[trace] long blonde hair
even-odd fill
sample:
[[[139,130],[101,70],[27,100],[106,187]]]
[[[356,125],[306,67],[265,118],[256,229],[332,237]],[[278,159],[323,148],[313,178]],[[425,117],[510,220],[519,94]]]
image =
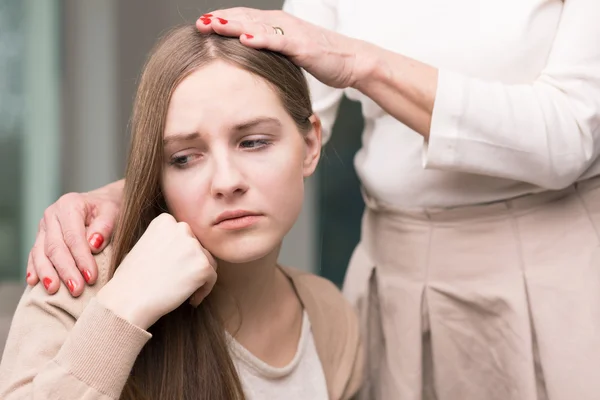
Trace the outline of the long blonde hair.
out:
[[[160,186],[160,177],[163,160],[162,140],[169,101],[174,90],[183,79],[199,68],[215,60],[225,61],[265,79],[277,93],[283,105],[295,122],[300,132],[307,132],[311,127],[308,117],[313,114],[306,80],[301,70],[285,57],[276,53],[252,49],[243,45],[235,38],[199,34],[193,26],[182,26],[174,29],[161,39],[152,51],[143,71],[137,92],[132,119],[132,137],[125,179],[125,186],[122,210],[114,238],[113,272],[139,239],[153,219],[167,209]],[[222,321],[216,313],[210,295],[197,308],[184,304],[158,320],[149,330],[153,336],[138,356],[120,399],[135,400],[146,399],[177,400],[188,399],[227,400],[244,398],[242,387],[229,353]]]

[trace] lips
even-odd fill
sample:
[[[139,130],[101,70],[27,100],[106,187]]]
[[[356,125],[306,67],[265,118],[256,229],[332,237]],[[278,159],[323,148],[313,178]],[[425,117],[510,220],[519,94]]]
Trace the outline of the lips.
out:
[[[234,210],[230,211],[226,211],[218,215],[214,222],[214,225],[219,225],[229,221],[233,222],[236,220],[250,220],[255,219],[251,217],[258,217],[263,215],[259,213],[246,210]]]

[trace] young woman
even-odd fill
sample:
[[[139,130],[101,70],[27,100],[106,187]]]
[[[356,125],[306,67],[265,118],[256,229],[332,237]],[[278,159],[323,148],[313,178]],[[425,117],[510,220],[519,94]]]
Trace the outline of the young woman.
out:
[[[95,258],[100,270],[97,283],[76,299],[69,294],[73,282],[67,281],[55,296],[49,296],[41,285],[27,289],[17,309],[0,368],[0,398],[8,400],[29,398],[126,399],[346,399],[352,397],[360,387],[362,360],[357,317],[332,284],[315,276],[278,266],[277,259],[282,239],[292,226],[301,210],[304,178],[312,174],[318,162],[321,145],[320,122],[312,113],[307,84],[301,70],[280,54],[248,48],[235,39],[199,34],[192,25],[175,29],[157,45],[144,69],[134,106],[132,134],[122,211],[112,245]]]

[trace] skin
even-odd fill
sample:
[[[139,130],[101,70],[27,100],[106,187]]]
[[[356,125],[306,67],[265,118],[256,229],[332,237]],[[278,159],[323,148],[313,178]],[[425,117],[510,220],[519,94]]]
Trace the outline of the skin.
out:
[[[282,240],[294,223],[302,207],[305,178],[314,172],[320,156],[321,137],[319,121],[312,116],[313,128],[306,134],[301,134],[274,91],[265,81],[227,63],[215,61],[186,77],[175,90],[169,105],[163,141],[164,151],[161,186],[170,213],[156,218],[116,271],[115,276],[98,292],[98,301],[117,314],[143,329],[190,298],[196,305],[211,291],[217,278],[224,291],[215,293],[217,312],[224,317],[226,329],[245,347],[270,365],[285,366],[294,357],[301,330],[302,307],[289,281],[276,265]],[[216,223],[223,212],[246,209],[256,215],[249,224],[241,226]]]
[[[168,111],[164,138],[167,143],[164,148],[165,165],[163,169],[162,188],[169,210],[177,220],[188,221],[194,234],[220,262],[220,266],[230,263],[262,262],[264,258],[270,258],[278,252],[277,245],[292,226],[300,213],[303,198],[304,178],[312,173],[320,150],[313,135],[305,139],[298,131],[292,119],[280,104],[280,100],[264,81],[224,62],[215,62],[188,77],[174,92]],[[222,212],[237,209],[247,210],[262,215],[252,227],[241,230],[227,230],[213,224]],[[309,140],[312,148],[306,148]]]
[[[282,11],[260,10],[239,7],[214,11],[199,18],[196,24],[198,30],[203,33],[217,33],[225,36],[238,37],[241,43],[254,48],[271,50],[282,53],[322,82],[333,87],[344,88],[353,87],[368,96],[393,117],[408,126],[428,140],[438,80],[438,70],[434,67],[375,45],[330,31],[304,21]],[[75,285],[71,292],[75,297],[82,292],[85,282],[82,276],[84,270],[91,271],[90,284],[94,282],[97,272],[91,253],[101,250],[109,240],[122,193],[123,181],[118,181],[97,191],[84,194],[71,193],[64,196],[47,210],[41,222],[37,240],[31,252],[27,268],[29,285],[35,285],[41,280],[49,279],[48,292],[55,293],[59,286],[59,275],[63,282],[73,281]],[[94,248],[92,238],[93,233],[99,233],[105,240],[101,248]],[[273,26],[283,27],[284,35],[276,35]]]

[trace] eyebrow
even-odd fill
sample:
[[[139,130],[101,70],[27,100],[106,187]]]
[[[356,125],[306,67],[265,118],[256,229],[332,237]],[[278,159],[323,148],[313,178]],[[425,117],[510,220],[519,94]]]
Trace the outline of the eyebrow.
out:
[[[231,130],[238,131],[242,131],[249,130],[258,126],[262,126],[263,125],[268,126],[272,126],[277,128],[281,128],[282,124],[280,120],[275,118],[269,117],[258,117],[236,125]]]
[[[182,141],[189,141],[194,140],[200,137],[200,135],[197,131],[192,133],[186,133],[170,135],[164,138],[163,141],[163,145],[165,146],[172,143]]]
[[[230,129],[233,131],[237,131],[237,132],[250,130],[250,129],[263,126],[268,127],[281,128],[282,124],[280,120],[276,118],[268,117],[258,117],[235,125]],[[191,133],[184,133],[169,135],[163,139],[163,146],[176,142],[184,141],[189,141],[197,139],[201,136],[198,132],[193,132]]]

